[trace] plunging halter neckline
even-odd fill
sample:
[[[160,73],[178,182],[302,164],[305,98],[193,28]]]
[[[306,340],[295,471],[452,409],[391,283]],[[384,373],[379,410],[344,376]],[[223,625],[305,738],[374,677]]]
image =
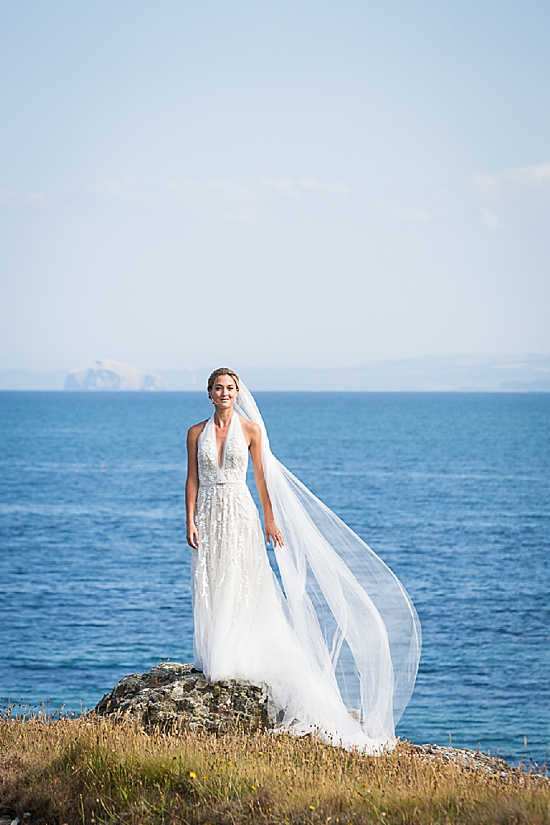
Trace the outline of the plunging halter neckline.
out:
[[[220,451],[218,448],[216,433],[215,412],[212,416],[212,422],[214,430],[214,439],[216,447],[217,464],[219,470],[224,470],[227,446],[227,445],[231,429],[236,413],[234,411],[231,419],[227,427],[225,438]]]

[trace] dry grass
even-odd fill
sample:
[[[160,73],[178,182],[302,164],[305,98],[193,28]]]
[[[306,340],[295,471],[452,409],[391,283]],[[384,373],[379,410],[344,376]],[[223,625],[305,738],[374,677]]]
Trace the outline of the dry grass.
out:
[[[504,823],[550,823],[550,781],[516,771],[498,776],[486,771],[475,772],[421,754],[414,746],[402,742],[394,752],[380,757],[362,757],[306,739],[237,732],[227,736],[148,734],[129,725],[102,719],[63,719],[55,721],[35,717],[29,720],[0,720],[0,816],[33,815],[24,822],[75,825],[85,823],[126,823],[133,825],[152,823],[232,823],[296,823],[341,825],[369,823]]]

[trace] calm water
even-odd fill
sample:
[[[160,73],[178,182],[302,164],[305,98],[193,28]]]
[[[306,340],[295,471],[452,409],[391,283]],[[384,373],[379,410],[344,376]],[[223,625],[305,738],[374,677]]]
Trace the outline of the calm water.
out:
[[[415,602],[423,626],[424,648],[416,691],[397,732],[415,741],[453,744],[500,751],[515,760],[525,756],[544,762],[550,745],[550,395],[326,393],[258,393],[276,455],[378,552],[402,580]],[[190,662],[192,652],[188,551],[184,539],[184,438],[187,427],[211,413],[204,394],[178,393],[144,394],[4,393],[0,394],[0,694],[15,701],[50,700],[50,707],[89,708],[125,674],[149,668],[163,658]]]

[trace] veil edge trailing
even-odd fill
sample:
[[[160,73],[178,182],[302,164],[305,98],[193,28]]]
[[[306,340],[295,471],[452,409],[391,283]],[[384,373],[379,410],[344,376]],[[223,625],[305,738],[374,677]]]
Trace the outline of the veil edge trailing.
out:
[[[342,701],[352,713],[363,734],[380,742],[394,742],[395,727],[413,692],[421,650],[421,628],[413,603],[399,580],[376,553],[284,466],[276,458],[271,451],[265,425],[254,398],[243,382],[239,381],[237,412],[260,427],[262,435],[262,460],[275,520],[285,539],[284,547],[275,547],[275,553],[283,587],[288,618],[299,640],[310,668],[326,684],[328,694],[337,685]]]

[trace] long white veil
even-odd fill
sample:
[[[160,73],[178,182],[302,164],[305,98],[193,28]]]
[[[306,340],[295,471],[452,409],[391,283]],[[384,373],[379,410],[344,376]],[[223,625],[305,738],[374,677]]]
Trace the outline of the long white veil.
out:
[[[341,698],[346,707],[354,710],[355,723],[369,739],[390,743],[394,740],[395,726],[411,696],[417,672],[421,646],[421,629],[414,605],[398,579],[374,551],[295,477],[272,453],[263,419],[251,393],[240,380],[237,409],[241,415],[260,426],[262,434],[262,457],[267,484],[276,523],[283,533],[285,545],[275,551],[283,587],[286,614],[310,666],[331,689],[337,684]]]

